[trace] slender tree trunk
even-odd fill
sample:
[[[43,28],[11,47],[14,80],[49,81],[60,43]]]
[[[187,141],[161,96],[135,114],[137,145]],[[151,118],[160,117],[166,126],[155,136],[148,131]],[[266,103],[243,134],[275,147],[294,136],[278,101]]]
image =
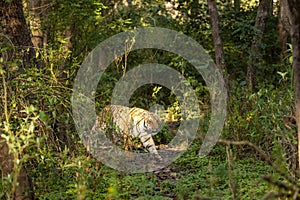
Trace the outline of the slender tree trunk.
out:
[[[298,168],[300,168],[300,0],[281,0],[281,5],[283,10],[281,13],[281,18],[284,25],[284,26],[289,33],[291,38],[292,48],[293,62],[292,66],[293,66],[294,77],[295,95],[295,107],[296,119],[298,138]]]
[[[247,68],[247,84],[250,91],[253,92],[255,91],[256,81],[256,71],[260,64],[262,55],[261,51],[262,49],[261,47],[266,25],[266,21],[270,13],[272,2],[272,0],[260,0],[260,2],[257,13],[255,25],[257,31],[254,36],[253,39],[251,47],[250,52],[249,60]]]
[[[219,15],[217,8],[216,1],[214,0],[207,0],[209,13],[210,14],[210,18],[212,29],[212,35],[214,43],[216,64],[219,69],[223,72],[224,76],[224,80],[227,91],[229,91],[229,84],[228,77],[226,71],[226,66],[224,53],[223,44],[221,36],[220,22]]]

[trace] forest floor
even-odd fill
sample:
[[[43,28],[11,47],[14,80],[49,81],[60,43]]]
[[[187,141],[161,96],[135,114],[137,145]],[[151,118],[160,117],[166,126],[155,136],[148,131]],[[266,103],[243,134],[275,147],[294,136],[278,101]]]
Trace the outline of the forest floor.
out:
[[[266,175],[277,176],[270,167],[264,162],[254,157],[250,157],[235,155],[228,149],[224,146],[216,145],[211,154],[205,157],[200,157],[198,154],[199,149],[196,142],[193,143],[186,152],[169,166],[155,172],[128,174],[114,170],[102,164],[91,157],[85,155],[83,150],[81,155],[70,155],[67,149],[62,153],[58,154],[56,158],[52,157],[50,158],[44,157],[43,162],[39,162],[38,166],[32,171],[35,188],[36,197],[39,199],[235,199],[260,199],[272,189],[270,185],[262,180],[261,177]]]

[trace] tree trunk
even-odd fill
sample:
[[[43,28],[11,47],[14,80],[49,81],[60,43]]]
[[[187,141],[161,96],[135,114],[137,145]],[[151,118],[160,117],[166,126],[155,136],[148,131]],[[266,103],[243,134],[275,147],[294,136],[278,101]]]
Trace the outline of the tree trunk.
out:
[[[224,76],[225,88],[226,86],[227,91],[229,91],[229,84],[228,77],[226,72],[226,68],[224,52],[222,39],[221,36],[220,22],[219,15],[217,8],[216,1],[214,0],[207,0],[209,13],[210,14],[210,18],[212,29],[212,35],[214,43],[215,53],[215,57],[217,67],[223,72]]]
[[[23,11],[22,2],[18,0],[14,0],[7,2],[4,0],[0,0],[0,31],[4,34],[0,35],[6,40],[2,40],[2,44],[4,42],[9,43],[9,45],[13,45],[16,55],[19,55],[22,60],[22,64],[25,69],[29,67],[34,63],[35,52],[31,41],[30,32],[25,20]],[[2,171],[2,177],[6,177],[10,174],[13,174],[13,181],[12,185],[11,198],[15,200],[22,200],[33,199],[33,189],[24,167],[20,168],[13,164],[18,158],[14,155],[9,153],[9,149],[7,144],[5,140],[0,137],[0,168]],[[1,56],[4,61],[13,61],[14,56],[4,56],[3,52]],[[7,93],[4,87],[5,94],[3,95],[6,100]],[[9,122],[8,116],[6,116],[6,121]],[[11,69],[7,69],[8,74]]]
[[[270,13],[272,2],[272,0],[261,0],[258,8],[255,25],[257,31],[253,37],[253,41],[251,46],[249,60],[247,68],[247,84],[249,89],[252,93],[255,91],[256,81],[256,71],[260,64],[262,55],[261,50],[262,50],[261,46],[262,46],[264,31],[265,33],[266,21]]]
[[[31,181],[27,175],[26,168],[22,167],[19,172],[14,171],[16,172],[13,173],[17,173],[17,182],[18,184],[16,188],[12,190],[13,194],[11,194],[11,199],[16,200],[29,200],[34,199],[33,191],[33,187]],[[14,163],[13,162],[14,158],[13,154],[9,154],[9,148],[6,142],[3,138],[0,137],[0,167],[2,172],[1,177],[6,177],[12,173],[14,167]]]
[[[293,62],[292,66],[293,66],[294,77],[295,95],[295,107],[296,119],[298,138],[298,168],[300,168],[300,0],[281,0],[281,5],[283,10],[281,18],[284,25],[284,26],[289,33],[291,38],[292,48]]]
[[[280,62],[284,61],[283,60],[286,56],[287,46],[288,32],[285,27],[284,24],[283,19],[284,21],[284,16],[286,15],[285,10],[285,1],[281,1],[283,0],[279,1],[280,5],[279,4],[280,8],[278,19],[279,17],[278,24],[278,44],[280,44]]]
[[[234,0],[234,8],[237,13],[240,12],[240,0]]]
[[[291,14],[294,18],[294,21],[291,25],[290,31],[292,47],[293,49],[292,56],[293,54],[293,68],[294,76],[295,96],[296,122],[297,123],[298,143],[298,166],[300,169],[300,0],[288,0],[289,3]]]
[[[295,95],[296,101],[295,99],[296,118],[297,127],[298,139],[298,168],[300,165],[300,28],[299,30],[300,25],[299,22],[300,20],[298,20],[298,27],[295,27],[295,30],[292,31],[292,36],[291,41],[292,39],[293,53],[293,63],[294,79],[295,91]],[[298,1],[299,6],[300,5],[300,1]]]
[[[284,10],[282,4],[283,1],[280,1],[280,14],[279,13],[278,20],[278,43],[280,46],[280,64],[286,56],[287,46],[288,33],[284,27],[284,26],[281,19],[282,14],[281,13],[285,11],[282,10]]]
[[[35,48],[39,48],[46,47],[47,41],[48,33],[43,30],[43,23],[45,20],[49,11],[50,5],[50,4],[49,0],[28,0],[28,5],[27,5],[29,12],[28,12],[30,20],[30,27],[32,35],[32,42]]]
[[[22,61],[22,65],[25,69],[29,67],[33,64],[36,64],[35,56],[35,52],[33,48],[33,45],[31,40],[30,31],[26,23],[23,11],[22,1],[18,0],[13,0],[8,2],[4,0],[0,0],[0,31],[11,40],[14,46],[18,48],[18,52]]]

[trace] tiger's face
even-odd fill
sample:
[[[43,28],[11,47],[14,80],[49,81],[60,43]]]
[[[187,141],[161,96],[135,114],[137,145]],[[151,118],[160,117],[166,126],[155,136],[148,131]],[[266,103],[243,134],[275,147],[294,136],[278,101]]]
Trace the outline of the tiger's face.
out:
[[[158,133],[160,128],[159,123],[159,119],[157,115],[153,113],[149,112],[144,112],[143,115],[144,119],[143,124],[145,132],[147,132],[149,134],[154,135]]]

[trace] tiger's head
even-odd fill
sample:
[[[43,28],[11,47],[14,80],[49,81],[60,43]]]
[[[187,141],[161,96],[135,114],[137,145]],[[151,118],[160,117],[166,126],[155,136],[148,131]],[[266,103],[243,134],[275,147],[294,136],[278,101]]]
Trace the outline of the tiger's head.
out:
[[[137,133],[140,136],[146,134],[154,135],[158,133],[160,129],[159,123],[159,119],[157,115],[156,114],[143,109],[138,108],[140,109],[135,109],[135,111],[136,112],[132,113],[133,121],[134,121]]]
[[[159,123],[159,119],[157,115],[154,113],[148,112],[150,111],[145,111],[143,114],[143,119],[144,117],[143,122],[144,130],[149,134],[154,135],[158,133],[160,129]]]

